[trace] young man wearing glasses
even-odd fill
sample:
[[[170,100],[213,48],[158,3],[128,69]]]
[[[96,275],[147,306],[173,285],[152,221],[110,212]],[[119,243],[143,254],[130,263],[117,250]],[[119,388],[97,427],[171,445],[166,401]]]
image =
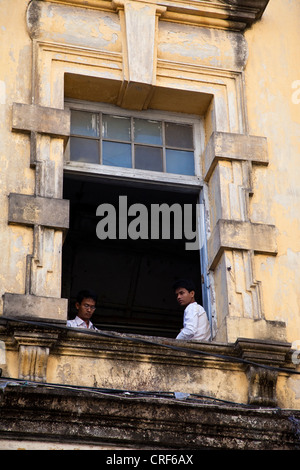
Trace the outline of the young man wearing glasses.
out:
[[[77,295],[76,302],[75,306],[77,310],[77,316],[72,320],[67,320],[67,326],[75,328],[83,328],[92,329],[98,331],[98,330],[93,324],[90,320],[96,308],[97,295],[93,292],[89,290],[81,290]]]

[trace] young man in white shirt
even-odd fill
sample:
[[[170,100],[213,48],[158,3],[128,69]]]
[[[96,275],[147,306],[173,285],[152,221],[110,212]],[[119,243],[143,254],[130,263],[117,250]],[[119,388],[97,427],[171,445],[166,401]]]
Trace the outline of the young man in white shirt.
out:
[[[93,324],[90,320],[96,308],[97,295],[93,292],[88,290],[82,290],[77,295],[76,302],[75,306],[77,310],[77,316],[72,320],[67,320],[67,326],[75,328],[83,328],[92,329],[98,331],[98,330]]]
[[[177,301],[181,306],[185,308],[183,319],[183,327],[175,339],[186,340],[211,341],[211,334],[209,322],[204,308],[195,301],[195,287],[192,281],[186,279],[182,279],[174,283],[173,287]]]

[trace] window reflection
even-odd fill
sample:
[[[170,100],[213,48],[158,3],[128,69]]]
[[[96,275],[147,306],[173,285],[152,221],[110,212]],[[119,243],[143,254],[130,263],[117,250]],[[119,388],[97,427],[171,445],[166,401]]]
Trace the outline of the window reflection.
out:
[[[168,122],[133,117],[112,115],[85,111],[71,110],[71,125],[70,156],[71,160],[89,163],[97,163],[105,165],[187,175],[194,175],[194,157],[193,128],[192,124],[185,124],[177,122]]]

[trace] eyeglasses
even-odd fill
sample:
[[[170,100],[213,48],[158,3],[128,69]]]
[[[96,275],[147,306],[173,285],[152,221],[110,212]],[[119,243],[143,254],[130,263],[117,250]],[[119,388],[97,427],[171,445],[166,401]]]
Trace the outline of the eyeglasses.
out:
[[[97,307],[93,306],[87,304],[83,304],[83,306],[86,310],[87,309],[95,310],[96,308]]]

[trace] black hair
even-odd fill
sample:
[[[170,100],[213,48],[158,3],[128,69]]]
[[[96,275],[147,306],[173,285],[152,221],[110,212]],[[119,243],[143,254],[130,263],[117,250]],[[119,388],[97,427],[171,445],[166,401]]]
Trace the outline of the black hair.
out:
[[[187,292],[195,291],[195,286],[193,281],[189,279],[178,279],[173,285],[173,290],[175,291],[179,288],[184,288],[189,291]]]
[[[82,290],[80,291],[79,291],[76,297],[76,303],[77,301],[80,305],[84,298],[90,298],[94,300],[96,304],[98,295],[94,291],[90,290]]]

